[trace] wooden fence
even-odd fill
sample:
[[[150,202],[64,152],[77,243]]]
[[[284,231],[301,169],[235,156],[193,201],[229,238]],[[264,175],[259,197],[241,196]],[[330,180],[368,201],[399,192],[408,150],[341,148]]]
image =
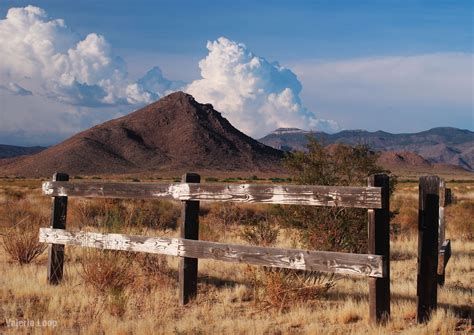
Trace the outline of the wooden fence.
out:
[[[445,240],[445,231],[446,227],[445,216],[445,207],[451,203],[452,199],[451,190],[445,186],[444,180],[436,176],[420,177],[419,188],[418,247],[417,297],[417,321],[420,323],[425,322],[429,319],[431,312],[437,308],[437,286],[443,286],[445,281],[445,269],[451,254],[451,249],[450,240]]]
[[[371,321],[379,323],[388,320],[390,312],[389,185],[389,177],[383,173],[369,177],[367,187],[243,184],[200,183],[200,176],[192,173],[184,174],[181,183],[166,184],[162,183],[135,183],[69,182],[68,174],[56,173],[52,181],[43,183],[43,194],[53,197],[51,228],[40,228],[40,242],[50,243],[48,261],[48,283],[59,284],[63,276],[64,245],[73,245],[105,249],[135,251],[180,256],[179,279],[180,304],[187,304],[197,293],[198,258],[282,268],[328,272],[369,277],[369,305]],[[228,201],[245,203],[288,204],[319,206],[334,206],[364,208],[368,209],[368,254],[358,254],[249,246],[202,241],[198,240],[200,201]],[[66,231],[67,201],[69,196],[109,198],[170,199],[182,201],[182,212],[180,226],[180,238],[168,238]]]

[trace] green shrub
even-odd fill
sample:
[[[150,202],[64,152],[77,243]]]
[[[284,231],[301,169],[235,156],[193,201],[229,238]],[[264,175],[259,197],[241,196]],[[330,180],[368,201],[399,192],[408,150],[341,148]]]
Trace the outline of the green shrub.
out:
[[[334,145],[329,148],[323,146],[312,137],[309,137],[308,151],[288,154],[284,162],[285,166],[292,172],[294,181],[299,184],[314,185],[367,186],[367,177],[372,174],[386,172],[376,164],[377,155],[370,151],[367,146],[359,145],[353,147],[343,144]],[[367,252],[367,209],[331,207],[299,206],[280,206],[281,221],[283,225],[298,228],[301,240],[305,246],[311,249],[352,252]]]

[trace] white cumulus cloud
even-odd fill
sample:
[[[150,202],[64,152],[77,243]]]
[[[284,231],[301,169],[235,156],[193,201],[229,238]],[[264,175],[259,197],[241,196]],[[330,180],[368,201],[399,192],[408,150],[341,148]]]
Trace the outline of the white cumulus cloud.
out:
[[[5,18],[0,21],[0,132],[7,133],[35,134],[36,138],[61,130],[61,135],[74,132],[152,102],[173,91],[184,90],[193,95],[199,102],[212,104],[230,120],[237,128],[254,137],[262,136],[279,127],[296,127],[330,131],[337,130],[338,126],[334,121],[319,119],[301,103],[300,96],[302,86],[295,74],[289,69],[255,55],[244,45],[222,37],[215,41],[207,43],[208,55],[199,62],[202,77],[188,84],[167,79],[157,65],[137,80],[133,80],[128,76],[126,62],[116,55],[104,36],[92,32],[84,37],[75,32],[61,19],[50,18],[44,9],[32,5],[22,8],[10,8]]]
[[[23,8],[13,8],[9,9],[5,19],[0,21],[0,43],[2,47],[0,51],[0,71],[2,77],[30,83],[37,93],[66,104],[92,107],[131,104],[142,104],[151,102],[157,95],[149,92],[141,85],[130,81],[127,74],[125,62],[114,54],[110,45],[104,37],[95,33],[91,33],[81,40],[79,36],[66,26],[65,22],[61,19],[50,19],[42,8],[31,6]]]
[[[297,77],[291,70],[281,66],[276,62],[270,62],[263,58],[255,55],[243,44],[232,41],[221,36],[217,41],[208,41],[207,46],[209,54],[199,62],[202,78],[189,84],[185,89],[199,101],[213,104],[216,109],[220,111],[239,129],[252,136],[262,136],[279,127],[296,127],[329,131],[334,131],[338,129],[337,122],[317,119],[315,115],[303,106],[299,97],[302,87]]]

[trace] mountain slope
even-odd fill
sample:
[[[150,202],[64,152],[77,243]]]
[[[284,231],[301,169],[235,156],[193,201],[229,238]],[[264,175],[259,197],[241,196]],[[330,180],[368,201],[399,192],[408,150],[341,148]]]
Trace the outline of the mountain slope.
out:
[[[322,132],[315,132],[313,133],[293,128],[284,128],[278,129],[259,140],[263,143],[278,149],[289,151],[292,150],[306,150],[307,136],[310,135],[328,145],[335,143],[344,143],[353,145],[358,144],[368,144],[373,150],[380,151],[415,152],[427,160],[431,163],[451,164],[459,166],[467,170],[474,171],[474,133],[468,130],[463,130],[455,128],[441,127],[417,133],[409,134],[393,134],[381,131],[371,132],[360,130],[353,130],[343,131],[333,134],[329,134]]]
[[[65,141],[35,155],[0,161],[0,166],[5,175],[40,176],[49,176],[56,171],[62,171],[72,174],[100,174],[142,172],[162,170],[188,169],[192,170],[207,169],[214,170],[281,171],[280,160],[284,153],[280,151],[264,145],[238,131],[209,104],[200,104],[190,95],[180,92],[176,92],[126,116],[99,125],[77,134]]]

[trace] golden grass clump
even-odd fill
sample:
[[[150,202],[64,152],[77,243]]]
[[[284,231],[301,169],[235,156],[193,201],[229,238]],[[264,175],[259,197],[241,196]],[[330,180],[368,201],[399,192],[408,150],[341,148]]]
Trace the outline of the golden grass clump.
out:
[[[268,306],[280,309],[287,308],[293,304],[311,301],[321,297],[336,285],[337,277],[333,274],[322,273],[313,271],[303,271],[290,269],[274,268],[265,268],[253,269],[257,272],[253,274],[254,282],[254,289],[256,301]]]
[[[29,202],[23,199],[18,201],[8,200],[0,207],[1,222],[0,227],[3,227],[1,234],[1,239],[3,248],[9,256],[11,261],[17,262],[21,265],[30,263],[45,251],[47,245],[39,242],[38,237],[39,228],[45,225],[48,219],[45,215]]]
[[[98,292],[107,293],[117,291],[122,291],[132,283],[134,279],[134,274],[132,266],[132,258],[128,253],[117,251],[104,250],[84,249],[83,257],[80,260],[82,271],[81,276],[86,284],[90,285]]]

